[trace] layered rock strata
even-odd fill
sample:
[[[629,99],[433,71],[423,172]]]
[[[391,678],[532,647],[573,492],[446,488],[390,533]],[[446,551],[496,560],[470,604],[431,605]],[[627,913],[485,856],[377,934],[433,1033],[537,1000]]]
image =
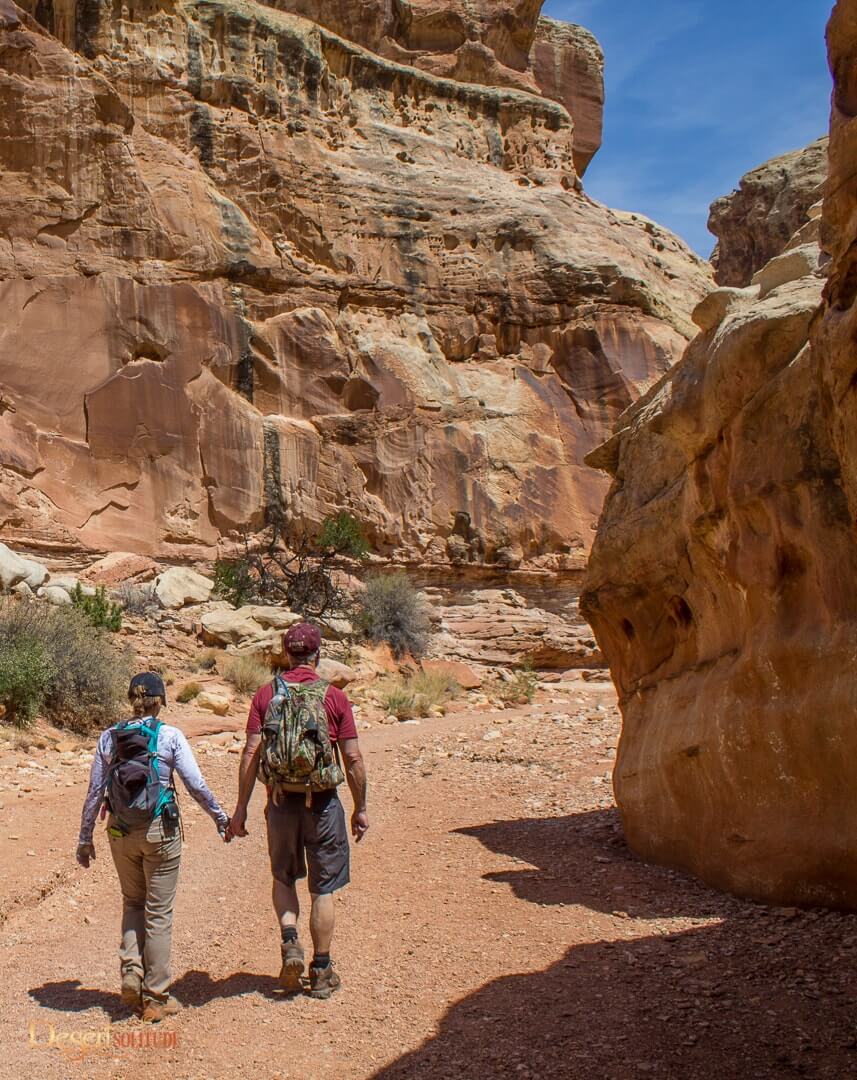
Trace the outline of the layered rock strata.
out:
[[[748,286],[754,274],[782,252],[799,230],[809,224],[811,207],[822,199],[827,172],[828,138],[824,137],[804,148],[768,161],[743,177],[737,190],[712,204],[708,227],[718,240],[711,258],[718,284],[737,287]]]
[[[545,555],[572,560],[584,557],[605,488],[581,463],[623,409],[676,359],[690,334],[688,312],[708,285],[707,270],[677,239],[643,219],[612,213],[581,194],[575,166],[575,126],[563,104],[518,89],[461,82],[389,59],[342,35],[366,38],[370,5],[323,6],[327,24],[244,0],[199,0],[126,6],[55,1],[32,6],[44,26],[8,0],[0,0],[0,522],[4,535],[35,546],[129,551],[169,558],[209,558],[223,541],[287,516],[311,523],[342,507],[362,518],[379,552],[430,561],[498,561],[510,565]],[[484,38],[504,61],[522,63],[539,37],[537,14],[524,5],[530,31],[515,34],[517,5],[485,5]]]
[[[717,289],[695,313],[702,332],[673,371],[623,417],[612,440],[595,457],[615,477],[595,542],[583,603],[619,688],[624,720],[614,780],[629,843],[646,857],[691,871],[716,885],[767,901],[857,906],[857,800],[850,778],[857,690],[852,669],[857,646],[857,460],[854,339],[857,332],[857,202],[852,181],[857,154],[853,117],[857,114],[857,2],[839,0],[830,23],[829,46],[835,80],[830,149],[830,182],[821,225],[823,252],[811,241],[811,229],[755,276],[749,289]]]

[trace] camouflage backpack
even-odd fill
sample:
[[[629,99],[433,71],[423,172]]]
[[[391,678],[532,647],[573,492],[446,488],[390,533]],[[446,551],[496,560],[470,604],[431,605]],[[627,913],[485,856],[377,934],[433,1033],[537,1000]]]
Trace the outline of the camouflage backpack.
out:
[[[323,680],[305,683],[288,683],[278,675],[273,684],[274,695],[265,715],[263,726],[259,770],[260,779],[275,790],[305,791],[309,805],[311,792],[335,789],[344,779],[330,735],[324,700],[329,684]]]

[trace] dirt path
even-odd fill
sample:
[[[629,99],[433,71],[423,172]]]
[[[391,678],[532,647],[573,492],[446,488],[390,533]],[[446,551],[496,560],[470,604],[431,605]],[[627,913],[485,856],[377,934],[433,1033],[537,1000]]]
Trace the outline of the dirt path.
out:
[[[119,904],[114,872],[101,836],[97,866],[88,874],[69,865],[83,791],[79,769],[70,786],[9,800],[0,825],[2,867],[0,1077],[168,1078],[172,1080],[409,1078],[637,1078],[842,1077],[856,1075],[857,919],[847,915],[768,909],[731,900],[669,872],[641,864],[624,849],[607,782],[617,727],[612,698],[602,686],[544,695],[537,708],[497,716],[480,714],[370,730],[363,736],[372,782],[372,831],[354,855],[353,885],[339,897],[335,955],[345,985],[330,1002],[278,997],[278,942],[271,910],[260,798],[256,796],[249,839],[224,849],[209,822],[185,802],[187,832],[174,945],[175,992],[187,1007],[176,1021],[155,1030],[163,1046],[121,1046],[149,1031],[126,1015],[116,997]],[[222,748],[200,753],[204,772],[228,804],[233,798],[237,757]],[[73,1032],[109,1035],[113,1049],[93,1048],[83,1060],[51,1043],[51,1024],[56,1039]]]

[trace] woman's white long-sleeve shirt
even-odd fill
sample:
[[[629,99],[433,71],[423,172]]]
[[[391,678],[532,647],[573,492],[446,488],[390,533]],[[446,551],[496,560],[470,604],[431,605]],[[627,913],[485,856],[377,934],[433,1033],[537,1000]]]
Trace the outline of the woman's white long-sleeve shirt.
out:
[[[157,750],[159,771],[163,782],[170,783],[174,772],[178,773],[190,795],[212,818],[219,828],[225,827],[229,819],[206,784],[187,738],[178,728],[163,723],[158,732]],[[87,844],[92,842],[93,831],[105,794],[109,772],[113,757],[112,728],[104,731],[99,739],[90,773],[89,787],[82,812],[79,843]],[[152,722],[152,718],[141,718],[141,722]]]

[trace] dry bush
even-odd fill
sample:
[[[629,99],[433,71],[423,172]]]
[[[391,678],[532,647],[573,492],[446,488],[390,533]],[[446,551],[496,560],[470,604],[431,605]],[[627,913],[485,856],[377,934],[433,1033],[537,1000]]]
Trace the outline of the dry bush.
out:
[[[530,664],[525,663],[520,669],[516,671],[511,680],[500,682],[496,690],[496,696],[505,702],[517,704],[531,704],[535,697],[539,682],[539,677]]]
[[[132,582],[124,582],[113,591],[112,598],[127,614],[143,618],[150,618],[159,612],[160,608],[154,593],[154,583],[136,584]]]
[[[443,706],[461,693],[461,685],[450,675],[443,672],[425,672],[421,671],[389,686],[382,696],[382,703],[388,713],[396,716],[401,719],[428,716],[433,708]]]
[[[202,690],[201,684],[192,681],[185,684],[176,696],[176,702],[183,704],[188,703],[198,696]]]
[[[20,723],[29,723],[40,711],[52,723],[83,733],[111,724],[121,715],[131,671],[131,654],[113,644],[107,633],[95,629],[87,618],[73,608],[57,608],[49,605],[8,600],[0,605],[0,702]]]
[[[218,650],[212,646],[203,650],[191,665],[192,670],[202,672],[211,672],[217,667],[219,658],[222,654],[222,650]]]
[[[409,654],[417,659],[424,654],[431,631],[431,626],[427,607],[422,596],[403,573],[396,573],[370,577],[358,599],[357,625],[372,643],[389,643],[394,656],[399,657]]]
[[[221,666],[223,677],[241,693],[253,693],[266,683],[271,681],[272,675],[270,667],[256,654],[227,655]]]

